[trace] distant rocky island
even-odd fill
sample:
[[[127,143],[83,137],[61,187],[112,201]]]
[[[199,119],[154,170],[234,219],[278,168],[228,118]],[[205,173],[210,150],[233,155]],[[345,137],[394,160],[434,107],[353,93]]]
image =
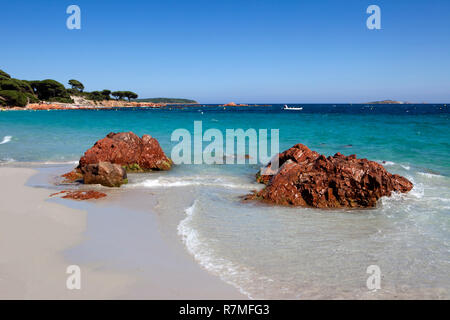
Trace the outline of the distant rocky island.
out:
[[[234,102],[230,102],[221,106],[228,107],[233,107],[244,106],[248,106],[248,104],[237,104]]]
[[[367,102],[364,104],[404,104],[408,102],[404,102],[392,100],[383,100],[379,101]]]

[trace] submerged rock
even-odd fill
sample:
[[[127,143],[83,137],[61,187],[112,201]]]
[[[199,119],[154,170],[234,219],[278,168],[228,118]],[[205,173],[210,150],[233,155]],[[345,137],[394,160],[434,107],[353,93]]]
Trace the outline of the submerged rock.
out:
[[[413,184],[404,177],[387,172],[383,166],[375,162],[364,159],[357,159],[355,155],[345,156],[340,153],[327,157],[316,152],[301,144],[298,144],[278,155],[280,169],[276,172],[268,165],[257,176],[258,181],[267,185],[264,189],[251,195],[246,199],[259,199],[278,204],[284,205],[307,206],[320,208],[359,207],[375,207],[378,199],[384,196],[389,196],[394,192],[408,192],[413,188]]]
[[[84,184],[100,184],[104,186],[111,187],[119,187],[123,184],[128,183],[126,170],[119,165],[108,162],[100,162],[97,164],[89,164],[82,167],[81,170],[83,174],[83,180]]]
[[[135,134],[131,132],[122,132],[120,133],[110,133],[104,138],[96,142],[93,147],[86,151],[83,157],[80,159],[78,168],[82,168],[87,165],[94,164],[104,161],[123,166],[128,172],[139,172],[155,170],[171,170],[172,162],[164,153],[156,139],[148,135],[143,135],[141,139]]]

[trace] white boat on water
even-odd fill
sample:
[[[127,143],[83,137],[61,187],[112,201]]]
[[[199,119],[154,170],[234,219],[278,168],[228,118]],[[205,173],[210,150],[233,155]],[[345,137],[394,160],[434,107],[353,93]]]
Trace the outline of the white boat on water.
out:
[[[285,104],[283,110],[303,110],[303,107],[289,107],[286,105]]]

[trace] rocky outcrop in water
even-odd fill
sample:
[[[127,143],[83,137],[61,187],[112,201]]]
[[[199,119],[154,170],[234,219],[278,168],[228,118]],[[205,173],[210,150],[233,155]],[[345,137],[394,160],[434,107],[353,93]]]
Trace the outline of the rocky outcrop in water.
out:
[[[156,139],[148,135],[143,135],[141,139],[135,134],[131,132],[122,132],[120,133],[110,133],[104,138],[96,142],[93,147],[86,151],[83,157],[80,159],[78,168],[82,168],[89,164],[95,164],[104,161],[123,166],[129,172],[139,172],[155,170],[171,170],[172,162],[164,153]]]
[[[234,102],[229,102],[229,103],[222,105],[226,107],[228,106],[229,107],[234,107],[238,105]]]
[[[278,155],[280,169],[276,172],[271,168],[270,164],[257,175],[257,180],[267,185],[264,189],[246,198],[249,199],[259,199],[273,203],[283,205],[306,206],[320,208],[335,208],[346,207],[351,208],[376,206],[377,200],[384,196],[391,196],[392,192],[408,192],[413,188],[413,184],[404,177],[387,172],[383,166],[375,162],[364,159],[357,159],[355,155],[345,156],[337,152],[334,156],[325,157],[301,144],[298,144]]]
[[[80,160],[77,168],[70,172],[62,175],[65,183],[78,182],[83,182],[86,184],[99,184],[110,187],[118,187],[123,184],[128,182],[126,172],[143,172],[155,170],[171,170],[172,162],[164,153],[156,139],[148,135],[144,135],[140,138],[132,132],[123,132],[121,133],[110,133],[104,138],[96,142],[93,147],[87,150],[84,155]]]

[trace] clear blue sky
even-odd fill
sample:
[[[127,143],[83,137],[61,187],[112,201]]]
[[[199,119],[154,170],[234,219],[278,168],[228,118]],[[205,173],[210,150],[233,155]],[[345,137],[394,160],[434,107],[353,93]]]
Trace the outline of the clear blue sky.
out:
[[[72,78],[82,81],[87,90],[134,90],[141,97],[179,97],[192,98],[204,103],[229,102],[360,102],[390,98],[418,102],[450,102],[450,0],[423,1],[409,0],[290,1],[286,0],[145,0],[83,0],[11,1],[1,0],[0,13],[0,68],[19,79],[36,79],[53,78],[65,84]],[[66,8],[72,4],[80,5],[82,24],[81,30],[67,30],[66,25]],[[382,30],[367,30],[366,25],[366,8],[371,4],[380,5]]]

